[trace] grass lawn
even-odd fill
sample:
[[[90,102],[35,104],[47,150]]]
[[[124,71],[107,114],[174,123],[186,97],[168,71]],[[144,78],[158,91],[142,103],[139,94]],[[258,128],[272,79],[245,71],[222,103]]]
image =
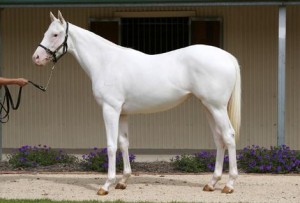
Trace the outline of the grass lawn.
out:
[[[126,203],[123,201],[118,200],[116,201],[103,201],[105,202],[99,201],[54,201],[45,199],[31,200],[12,200],[4,199],[0,199],[0,203]]]

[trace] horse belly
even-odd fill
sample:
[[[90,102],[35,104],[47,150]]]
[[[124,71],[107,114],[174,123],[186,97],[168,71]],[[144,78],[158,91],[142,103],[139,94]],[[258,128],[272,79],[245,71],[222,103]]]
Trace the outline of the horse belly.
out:
[[[173,108],[185,101],[185,100],[191,96],[191,94],[189,93],[184,93],[186,94],[182,94],[174,96],[170,96],[166,95],[163,97],[156,97],[156,95],[147,95],[149,96],[141,95],[141,96],[137,98],[127,99],[123,105],[122,109],[122,113],[125,114],[137,114],[141,113],[143,114],[150,113],[154,113],[168,110]]]

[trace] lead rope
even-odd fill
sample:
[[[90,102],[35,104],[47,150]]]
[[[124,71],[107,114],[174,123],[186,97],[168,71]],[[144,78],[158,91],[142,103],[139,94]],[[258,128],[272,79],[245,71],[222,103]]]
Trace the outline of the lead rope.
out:
[[[13,110],[17,110],[19,108],[21,99],[22,89],[23,88],[22,85],[19,89],[16,106],[14,103],[8,87],[6,86],[8,85],[4,85],[5,92],[2,104],[0,101],[0,122],[3,123],[7,123],[9,119],[10,105]],[[51,72],[47,82],[46,86],[44,87],[35,83],[31,81],[27,81],[31,84],[44,92],[46,91],[50,83],[55,66],[55,63],[51,69]],[[6,107],[5,105],[6,103]]]
[[[4,84],[5,92],[3,102],[4,103],[0,103],[0,122],[3,123],[7,123],[9,119],[9,115],[10,107],[11,106],[13,110],[17,110],[19,107],[21,99],[22,87],[19,88],[17,103],[15,106],[11,96],[10,92],[7,86],[5,85]],[[3,115],[2,116],[2,111],[4,111]],[[6,108],[5,105],[5,101],[6,103]]]
[[[27,81],[37,88],[45,92],[47,89],[50,83],[52,76],[55,66],[55,64],[54,64],[51,69],[51,72],[47,82],[46,86],[44,87],[35,83],[31,81]]]

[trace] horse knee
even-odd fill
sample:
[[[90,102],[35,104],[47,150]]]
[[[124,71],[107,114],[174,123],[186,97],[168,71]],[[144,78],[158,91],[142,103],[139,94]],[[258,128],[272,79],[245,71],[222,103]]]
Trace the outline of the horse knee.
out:
[[[107,153],[109,157],[112,156],[116,155],[117,149],[117,147],[112,146],[108,146],[107,149]]]

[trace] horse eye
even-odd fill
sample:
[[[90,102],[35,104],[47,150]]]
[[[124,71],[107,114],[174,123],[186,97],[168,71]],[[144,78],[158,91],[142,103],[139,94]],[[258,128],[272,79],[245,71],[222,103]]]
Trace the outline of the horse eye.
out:
[[[55,34],[54,33],[54,37],[57,37],[59,35]]]

